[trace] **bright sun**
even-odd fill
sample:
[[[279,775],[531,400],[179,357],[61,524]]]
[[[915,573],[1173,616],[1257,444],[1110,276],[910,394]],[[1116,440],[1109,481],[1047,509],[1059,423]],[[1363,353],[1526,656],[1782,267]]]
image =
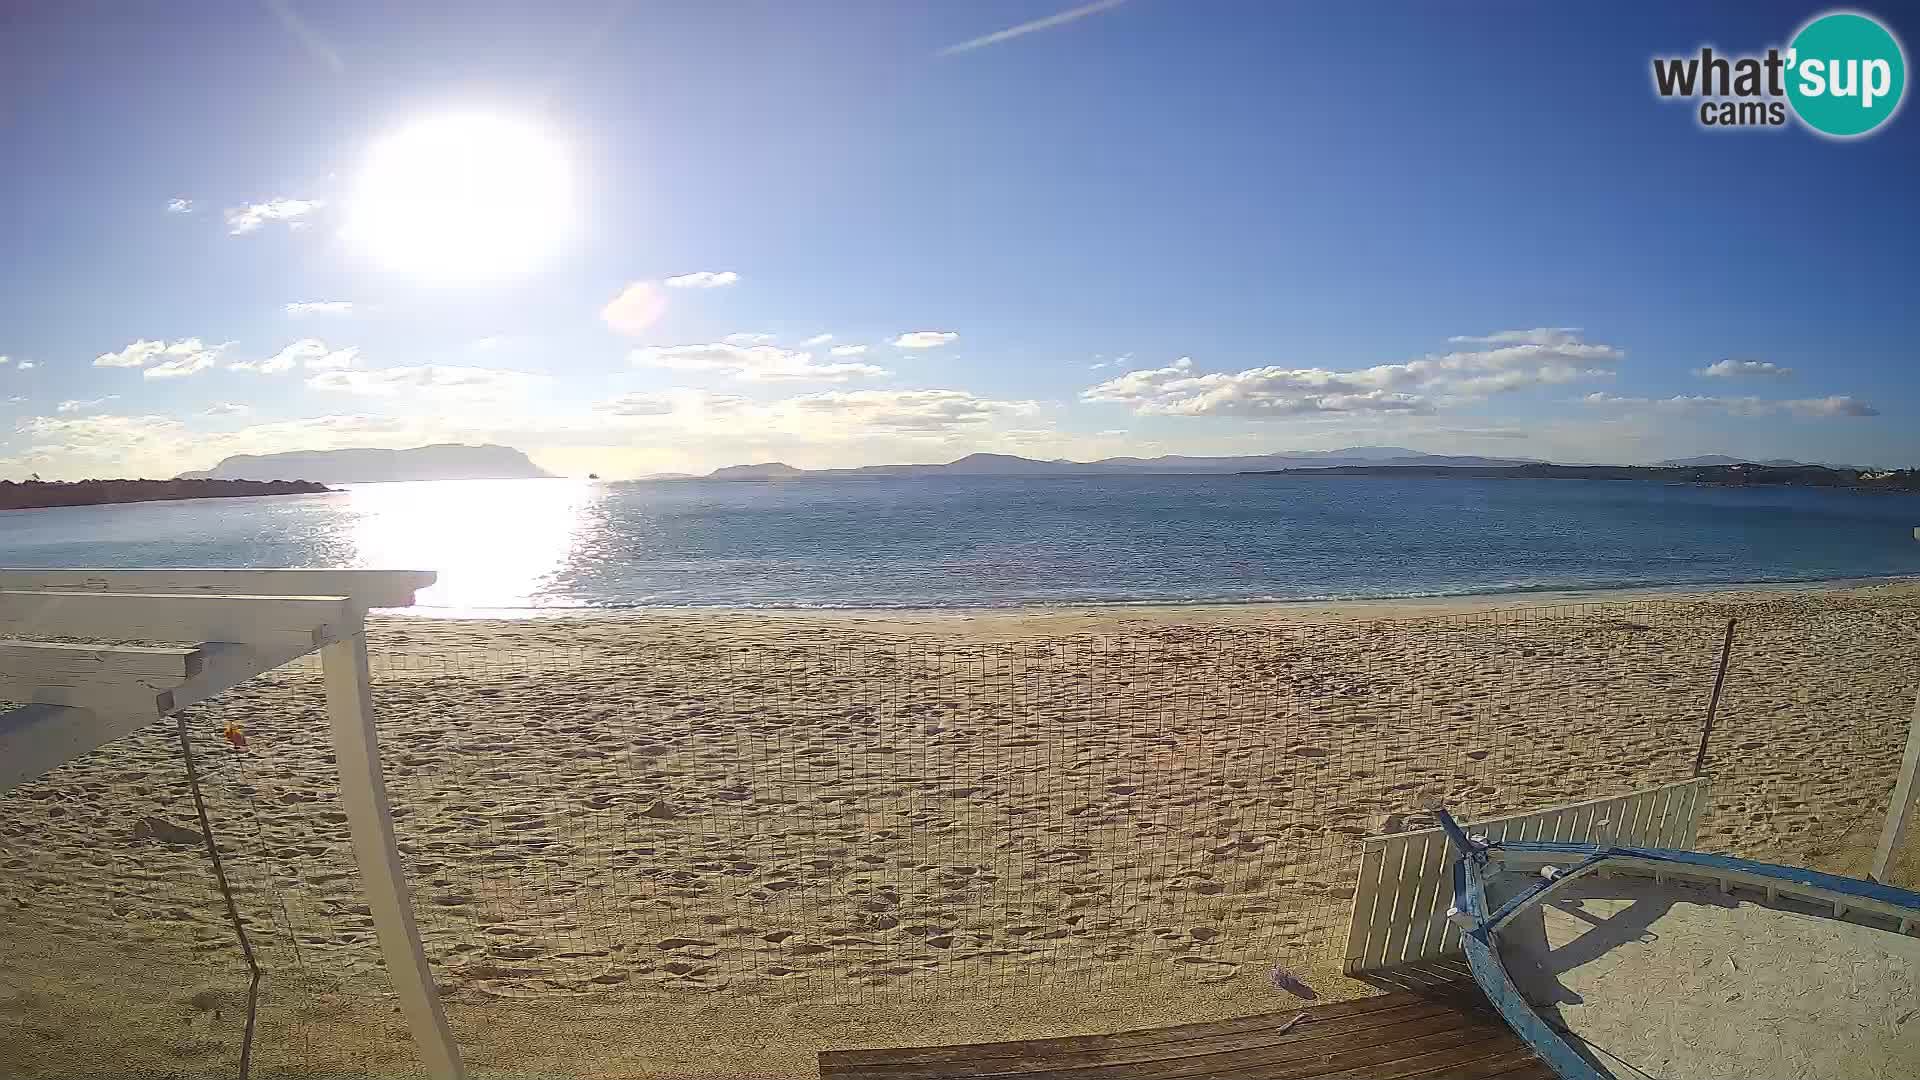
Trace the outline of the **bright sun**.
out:
[[[566,239],[573,220],[572,178],[563,150],[549,134],[524,120],[487,113],[452,113],[417,120],[381,138],[372,147],[357,180],[348,217],[348,236],[352,245],[394,269],[444,280],[503,276],[524,270],[555,251]]]

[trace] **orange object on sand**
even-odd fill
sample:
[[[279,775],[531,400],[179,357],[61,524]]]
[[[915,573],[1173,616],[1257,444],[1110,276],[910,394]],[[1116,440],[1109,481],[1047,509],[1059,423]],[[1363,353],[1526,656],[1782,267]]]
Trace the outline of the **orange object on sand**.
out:
[[[229,721],[224,728],[223,735],[235,750],[241,750],[246,747],[247,741],[243,726],[238,721]]]

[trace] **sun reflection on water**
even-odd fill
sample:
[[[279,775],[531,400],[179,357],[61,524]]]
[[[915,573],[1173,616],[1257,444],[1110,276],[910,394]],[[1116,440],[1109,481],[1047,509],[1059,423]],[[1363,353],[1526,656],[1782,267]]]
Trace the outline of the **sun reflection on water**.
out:
[[[602,496],[603,486],[583,479],[413,481],[348,486],[356,564],[368,568],[436,570],[438,583],[418,596],[419,607],[471,611],[536,607],[543,584],[566,565],[577,544],[587,513]]]

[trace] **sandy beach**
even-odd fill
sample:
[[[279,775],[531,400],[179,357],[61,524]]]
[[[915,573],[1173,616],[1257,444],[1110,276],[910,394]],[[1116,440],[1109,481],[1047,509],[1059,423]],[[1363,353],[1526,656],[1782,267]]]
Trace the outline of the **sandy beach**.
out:
[[[1863,873],[1905,735],[1920,648],[1920,585],[1881,583],[1686,594],[1506,597],[1422,602],[926,612],[660,612],[493,621],[376,617],[369,629],[386,772],[428,951],[475,1075],[808,1076],[819,1049],[1085,1032],[1284,1009],[1299,1000],[1272,983],[1276,964],[1327,1000],[1371,991],[1337,973],[1359,838],[1422,823],[1435,800],[1471,818],[1624,792],[1690,775],[1728,618],[1737,627],[1708,762],[1715,792],[1700,846],[1850,873]],[[209,872],[171,723],[152,726],[0,799],[0,1058],[14,1075],[231,1075],[244,1011],[246,974]],[[211,820],[265,977],[253,1075],[415,1074],[403,1026],[387,996],[337,801],[317,668],[311,661],[272,673],[188,714]],[[244,751],[220,738],[229,719],[245,725]]]

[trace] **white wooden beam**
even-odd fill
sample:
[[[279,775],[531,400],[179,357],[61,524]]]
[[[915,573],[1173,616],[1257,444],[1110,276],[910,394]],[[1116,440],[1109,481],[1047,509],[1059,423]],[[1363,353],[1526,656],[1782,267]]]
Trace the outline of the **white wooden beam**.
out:
[[[0,642],[0,701],[62,705],[89,709],[101,715],[139,714],[155,720],[173,707],[165,692],[190,681],[189,671],[198,675],[205,654],[200,649],[100,647],[39,642]]]
[[[311,641],[307,635],[281,635],[278,640],[270,637],[248,642],[204,642],[199,647],[204,659],[202,670],[192,679],[172,689],[172,709],[176,710],[197,703],[288,663],[338,639],[331,628],[327,628]]]
[[[347,596],[359,607],[410,607],[416,592],[432,585],[438,575],[430,571],[350,570],[334,569],[62,569],[0,568],[0,590],[240,595]]]
[[[364,631],[327,645],[322,653],[330,721],[341,790],[363,888],[388,971],[428,1074],[436,1080],[460,1080],[465,1072],[424,953],[397,844],[382,771],[369,680],[369,668]]]
[[[165,689],[116,684],[40,685],[0,676],[0,700],[18,700],[29,704],[0,714],[0,791],[7,790],[191,704],[197,703],[312,651],[312,643],[304,636],[289,636],[276,645],[228,643],[204,643],[190,651],[198,658],[196,674]]]
[[[150,646],[128,647],[73,644],[23,640],[0,641],[0,673],[19,678],[42,676],[62,680],[78,677],[90,677],[111,680],[148,677],[169,678],[182,681],[198,673],[202,657],[197,648],[178,646]]]
[[[1916,692],[1915,706],[1909,721],[1905,750],[1873,865],[1872,876],[1877,881],[1886,883],[1891,861],[1903,843],[1916,810],[1916,774],[1920,774],[1920,692]],[[1916,536],[1920,538],[1920,530],[1916,530]]]
[[[279,634],[290,632],[324,634],[327,628],[358,624],[359,612],[342,596],[290,596],[142,594],[0,590],[0,633],[187,642],[210,640],[245,642],[262,633]]]

